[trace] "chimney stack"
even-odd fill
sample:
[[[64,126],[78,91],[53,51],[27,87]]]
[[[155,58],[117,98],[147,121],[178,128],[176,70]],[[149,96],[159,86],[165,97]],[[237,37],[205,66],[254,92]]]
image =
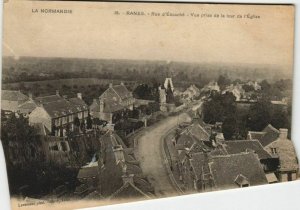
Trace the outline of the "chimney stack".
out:
[[[287,138],[288,133],[288,129],[284,128],[280,128],[279,131],[280,132],[279,135],[279,139],[282,140],[286,140]]]
[[[109,83],[109,88],[112,88],[113,86],[113,84],[111,83]]]
[[[82,99],[82,93],[77,93],[77,98]]]
[[[124,174],[122,177],[124,186],[127,182],[128,183],[134,184],[134,183],[133,179],[134,175],[135,174]]]
[[[56,95],[59,96],[60,96],[59,90],[56,90]]]
[[[104,111],[104,102],[102,98],[99,98],[100,114],[101,113],[105,112]]]
[[[121,85],[123,85],[124,87],[124,82],[122,80]]]

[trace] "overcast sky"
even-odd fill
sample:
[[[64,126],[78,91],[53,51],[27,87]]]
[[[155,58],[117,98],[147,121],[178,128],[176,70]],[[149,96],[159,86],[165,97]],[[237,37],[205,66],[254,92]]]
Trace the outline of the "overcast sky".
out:
[[[4,45],[3,49],[4,55],[26,56],[61,57],[133,59],[206,62],[247,63],[280,65],[292,71],[293,55],[293,23],[294,15],[292,7],[266,6],[211,5],[155,4],[142,4],[118,3],[110,4],[106,3],[62,2],[20,2],[14,3],[10,1],[4,5]],[[114,10],[125,12],[129,10],[149,12],[178,12],[206,14],[252,14],[259,15],[260,19],[197,18],[189,17],[161,17],[113,15]],[[33,13],[32,10],[39,9],[72,9],[73,14],[49,14]]]

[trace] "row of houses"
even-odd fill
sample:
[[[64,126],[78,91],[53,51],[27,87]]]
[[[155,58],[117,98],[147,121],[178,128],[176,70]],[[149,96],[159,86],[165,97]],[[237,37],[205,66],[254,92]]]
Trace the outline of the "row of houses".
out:
[[[248,139],[244,140],[239,140],[225,141],[222,133],[217,132],[212,135],[211,131],[206,129],[203,125],[198,122],[193,122],[192,124],[182,129],[180,135],[174,139],[174,146],[177,152],[177,158],[172,162],[172,167],[176,167],[180,175],[179,179],[185,191],[209,191],[223,189],[245,187],[264,184],[287,181],[296,180],[298,173],[298,162],[292,141],[287,138],[287,129],[276,130],[273,126],[269,125],[261,132],[249,132]]]
[[[110,84],[108,89],[97,99],[89,106],[85,102],[82,98],[82,93],[77,93],[77,97],[72,98],[68,98],[60,95],[58,90],[55,95],[51,95],[33,98],[31,94],[28,96],[18,91],[6,90],[2,90],[1,110],[6,114],[13,112],[19,114],[23,114],[29,118],[29,123],[33,125],[41,123],[45,128],[47,134],[57,136],[65,136],[69,129],[72,131],[76,128],[73,126],[82,127],[87,124],[87,118],[89,115],[93,118],[97,118],[110,123],[114,123],[114,115],[120,113],[125,110],[132,110],[134,105],[135,100],[133,97],[131,92],[127,89],[123,83],[119,85],[114,85]]]

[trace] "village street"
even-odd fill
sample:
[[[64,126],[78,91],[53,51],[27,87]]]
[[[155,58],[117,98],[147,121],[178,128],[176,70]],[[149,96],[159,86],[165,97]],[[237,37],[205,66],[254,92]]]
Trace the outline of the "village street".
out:
[[[190,117],[187,113],[183,113],[175,116],[168,117],[155,125],[147,129],[140,134],[137,138],[137,146],[136,155],[140,162],[140,165],[144,174],[148,177],[150,182],[153,184],[155,191],[156,195],[163,196],[178,195],[177,191],[172,184],[168,175],[168,172],[165,165],[166,161],[162,153],[163,147],[162,141],[164,137],[170,130],[178,125],[178,124],[191,121]]]

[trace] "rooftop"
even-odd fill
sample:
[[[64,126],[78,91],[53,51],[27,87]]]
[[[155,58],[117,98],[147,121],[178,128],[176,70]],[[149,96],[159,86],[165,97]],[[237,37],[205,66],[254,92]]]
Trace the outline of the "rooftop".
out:
[[[24,101],[29,100],[29,97],[19,91],[11,90],[1,90],[1,100],[16,101]]]
[[[225,144],[225,148],[229,155],[230,154],[236,154],[249,151],[253,151],[258,155],[259,159],[263,159],[272,158],[272,156],[265,150],[264,149],[258,140],[236,140],[234,141],[226,141]]]
[[[211,158],[210,166],[216,189],[238,188],[239,187],[235,181],[240,174],[244,176],[249,182],[251,186],[264,184],[268,183],[267,179],[260,163],[255,153],[249,152],[251,153],[244,153],[222,156],[216,156]]]

